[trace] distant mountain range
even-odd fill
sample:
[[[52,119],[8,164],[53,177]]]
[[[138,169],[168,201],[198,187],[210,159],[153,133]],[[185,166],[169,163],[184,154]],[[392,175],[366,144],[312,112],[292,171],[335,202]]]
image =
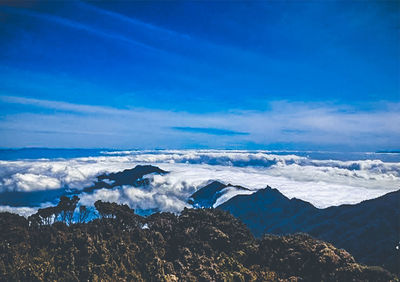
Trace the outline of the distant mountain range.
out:
[[[400,260],[400,250],[398,250],[400,235],[400,191],[392,192],[376,199],[364,201],[358,204],[336,206],[323,209],[319,209],[307,202],[295,198],[289,199],[277,190],[268,187],[249,195],[239,195],[234,197],[217,207],[230,213],[239,218],[248,226],[255,236],[260,237],[265,233],[282,235],[300,232],[307,233],[315,237],[332,243],[337,247],[347,249],[357,260],[370,265],[380,265],[395,272],[399,272]],[[220,191],[229,186],[215,181],[199,190],[191,196],[190,201],[195,207],[210,207],[210,203],[215,202],[219,195]]]

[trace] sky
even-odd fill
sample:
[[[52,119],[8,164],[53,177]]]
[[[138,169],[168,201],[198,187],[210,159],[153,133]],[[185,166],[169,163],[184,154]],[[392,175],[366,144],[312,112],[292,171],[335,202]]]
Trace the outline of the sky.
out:
[[[28,147],[145,149],[164,148],[267,149],[364,151],[399,150],[400,135],[400,1],[194,1],[94,1],[0,1],[0,148]]]

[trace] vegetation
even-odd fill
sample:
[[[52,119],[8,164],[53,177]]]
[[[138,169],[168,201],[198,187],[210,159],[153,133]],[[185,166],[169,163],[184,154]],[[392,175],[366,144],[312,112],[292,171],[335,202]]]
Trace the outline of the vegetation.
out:
[[[382,268],[364,266],[355,262],[353,257],[345,251],[337,249],[330,244],[314,239],[307,235],[301,234],[280,237],[269,235],[257,240],[242,222],[224,211],[212,209],[186,209],[178,216],[171,213],[158,213],[145,217],[138,216],[126,205],[97,201],[95,205],[99,216],[88,222],[88,208],[76,207],[80,198],[68,198],[64,197],[56,207],[42,209],[27,219],[11,213],[0,213],[0,281],[41,281],[45,280],[76,281],[122,280],[145,281],[388,281],[398,281],[397,278]],[[73,214],[75,208],[79,213]]]
[[[380,197],[352,205],[333,206],[323,209],[319,209],[307,202],[295,198],[289,199],[277,190],[269,188],[259,190],[251,195],[239,195],[230,199],[217,207],[230,213],[244,222],[256,237],[262,237],[264,233],[279,235],[292,234],[300,232],[309,234],[314,237],[331,243],[350,252],[358,261],[368,265],[378,265],[400,276],[400,251],[395,248],[399,241],[400,223],[400,190],[388,193]]]

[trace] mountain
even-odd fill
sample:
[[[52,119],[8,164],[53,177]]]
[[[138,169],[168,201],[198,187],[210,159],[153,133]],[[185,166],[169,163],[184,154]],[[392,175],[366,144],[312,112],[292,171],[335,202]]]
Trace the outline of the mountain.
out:
[[[268,187],[253,194],[236,196],[217,207],[229,212],[243,221],[255,235],[259,237],[265,233],[278,234],[290,234],[298,232],[305,232],[315,237],[329,242],[352,253],[357,260],[370,265],[379,265],[399,273],[400,257],[399,250],[395,247],[399,245],[400,227],[400,190],[389,193],[381,197],[352,205],[344,205],[320,209],[307,202],[295,198],[291,199],[286,197],[277,190]]]
[[[43,221],[32,221],[11,213],[0,213],[0,281],[160,281],[377,281],[400,281],[395,276],[382,268],[359,265],[348,252],[336,248],[332,245],[303,234],[298,234],[287,236],[266,236],[257,240],[242,222],[225,211],[214,209],[184,209],[179,216],[171,213],[156,213],[146,217],[137,216],[128,206],[98,201],[95,205],[101,217],[86,223],[71,223],[67,226],[63,220],[51,224],[51,215],[42,213]]]
[[[227,193],[229,188],[236,190],[249,191],[251,190],[240,186],[230,185],[231,184],[226,185],[218,181],[214,181],[198,190],[193,194],[189,197],[188,203],[193,205],[194,207],[198,207],[209,208],[213,207],[217,200],[226,193]]]
[[[84,189],[85,192],[91,192],[97,189],[107,188],[108,189],[112,189],[113,187],[125,185],[131,185],[136,187],[148,185],[150,181],[146,178],[144,178],[145,175],[152,174],[164,174],[169,173],[155,166],[149,165],[138,165],[134,168],[125,170],[116,173],[104,174],[97,176],[97,181],[91,186]]]

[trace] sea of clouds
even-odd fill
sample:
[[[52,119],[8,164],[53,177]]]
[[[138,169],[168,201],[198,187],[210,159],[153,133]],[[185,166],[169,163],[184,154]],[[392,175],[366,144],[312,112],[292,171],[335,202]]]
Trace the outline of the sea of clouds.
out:
[[[310,202],[320,208],[343,204],[353,204],[368,199],[374,198],[398,189],[400,181],[400,162],[384,162],[378,159],[370,160],[355,160],[347,161],[327,159],[314,159],[294,153],[279,154],[266,151],[177,150],[168,151],[126,151],[104,152],[102,156],[65,159],[41,159],[0,161],[0,196],[5,193],[16,192],[33,193],[61,189],[78,189],[82,204],[91,205],[97,200],[125,203],[138,210],[155,210],[177,212],[188,206],[187,201],[191,194],[211,181],[217,180],[227,184],[238,185],[251,189],[248,191],[228,187],[217,201],[214,207],[239,194],[250,194],[269,185],[277,189],[289,198],[295,197]],[[151,181],[151,185],[144,187],[135,187],[126,185],[112,189],[102,189],[89,193],[80,192],[83,188],[91,186],[97,175],[104,173],[115,172],[134,167],[139,164],[152,164],[171,173],[164,175],[148,175]],[[1,211],[12,211],[24,215],[33,214],[38,207],[54,204],[54,201],[46,201],[37,206],[21,206],[4,203],[0,207]]]

